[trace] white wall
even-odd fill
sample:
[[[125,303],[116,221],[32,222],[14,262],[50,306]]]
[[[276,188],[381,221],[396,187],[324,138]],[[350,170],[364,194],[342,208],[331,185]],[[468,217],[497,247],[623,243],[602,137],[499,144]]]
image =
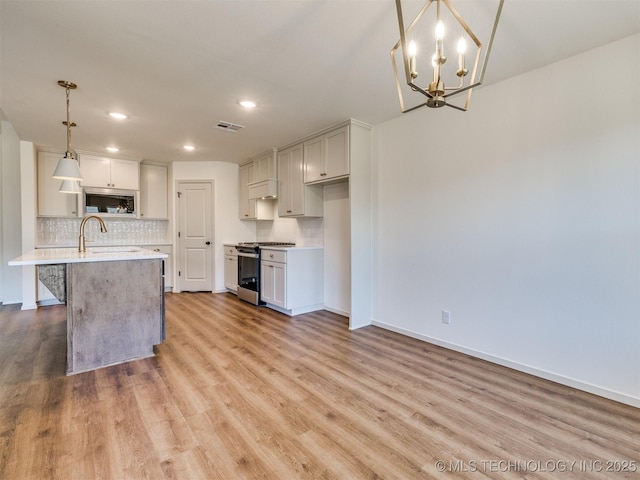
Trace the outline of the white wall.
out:
[[[17,267],[8,267],[6,262],[22,254],[22,239],[20,170],[21,166],[20,159],[20,141],[11,124],[7,121],[0,121],[0,142],[1,150],[0,157],[1,183],[0,192],[1,196],[0,219],[2,223],[1,232],[1,255],[0,255],[2,278],[0,301],[6,304],[22,302],[22,270]]]
[[[224,243],[235,243],[255,239],[255,222],[243,222],[239,218],[238,165],[224,162],[174,162],[172,167],[173,173],[173,182],[170,188],[170,194],[174,199],[176,182],[187,180],[214,180],[214,266],[215,270],[214,283],[214,291],[220,292],[225,291],[224,282]],[[173,234],[174,242],[177,248],[177,239]],[[177,218],[177,214],[174,210],[173,218]]]
[[[469,112],[422,109],[378,126],[375,130],[377,161],[374,170],[374,323],[635,405],[640,407],[640,36],[635,36],[474,92]],[[441,323],[441,310],[451,311],[451,325]]]

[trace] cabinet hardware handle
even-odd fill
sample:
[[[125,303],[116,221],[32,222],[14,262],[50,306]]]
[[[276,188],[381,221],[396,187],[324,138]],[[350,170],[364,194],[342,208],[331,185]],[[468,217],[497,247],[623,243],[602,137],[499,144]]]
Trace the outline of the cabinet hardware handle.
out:
[[[207,245],[211,245],[211,242],[210,241],[206,241],[205,244]]]
[[[158,248],[156,248],[152,251],[159,252],[160,252],[160,249]]]
[[[292,212],[292,210],[288,210],[285,212],[290,213]]]
[[[272,254],[269,255],[270,258],[274,258],[274,255]]]

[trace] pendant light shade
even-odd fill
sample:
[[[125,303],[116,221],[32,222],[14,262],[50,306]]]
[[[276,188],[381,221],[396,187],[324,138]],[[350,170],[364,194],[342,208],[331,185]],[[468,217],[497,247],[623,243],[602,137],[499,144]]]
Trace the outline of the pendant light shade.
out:
[[[82,190],[77,180],[63,180],[59,189],[59,193],[76,194],[81,194]]]
[[[80,171],[78,162],[73,158],[62,157],[59,161],[55,170],[53,174],[53,178],[60,179],[66,181],[75,181],[77,184],[77,181],[82,180],[81,172]]]
[[[73,181],[79,189],[78,181],[83,180],[77,160],[74,153],[71,148],[71,128],[77,125],[70,121],[69,94],[71,89],[76,89],[77,85],[71,82],[60,80],[57,84],[66,89],[66,107],[67,121],[62,123],[67,127],[67,146],[65,154],[59,161],[57,166],[53,174],[53,178],[59,179],[66,181]],[[59,191],[66,193],[81,193],[76,191],[69,183],[66,186],[64,182]],[[64,185],[65,189],[61,189]]]

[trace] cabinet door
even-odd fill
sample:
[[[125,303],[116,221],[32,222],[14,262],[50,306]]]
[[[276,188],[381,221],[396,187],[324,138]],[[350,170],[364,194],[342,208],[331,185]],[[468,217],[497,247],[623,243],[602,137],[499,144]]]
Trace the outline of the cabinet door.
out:
[[[260,297],[262,301],[269,303],[273,303],[274,295],[274,282],[275,278],[274,275],[273,262],[261,261],[260,282]]]
[[[324,159],[325,155],[324,141],[324,137],[319,137],[304,143],[304,182],[308,183],[324,179],[325,167],[325,163]]]
[[[140,169],[140,217],[147,219],[164,219],[168,218],[167,179],[167,168],[162,166],[141,164]]]
[[[290,156],[290,172],[289,179],[290,205],[291,215],[305,215],[305,190],[303,174],[303,145],[301,144],[292,148]]]
[[[115,188],[133,190],[139,190],[139,164],[135,161],[108,158],[89,155],[80,155],[80,167],[83,177],[82,186],[105,188]]]
[[[38,152],[37,167],[37,186],[38,208],[38,216],[73,217],[77,217],[79,196],[71,194],[60,193],[59,189],[62,181],[52,177],[54,171],[60,158],[64,155],[63,153],[43,152]]]
[[[261,281],[261,298],[264,302],[284,308],[286,308],[286,264],[277,262],[261,261],[261,271],[260,275]]]
[[[249,198],[248,183],[250,183],[250,175],[253,168],[252,164],[246,164],[239,167],[239,218],[242,220],[254,220],[256,217],[256,200],[250,200]]]
[[[110,187],[113,188],[133,190],[139,190],[139,162],[117,159],[110,159]]]
[[[80,155],[80,165],[81,173],[83,177],[82,186],[89,187],[110,188],[110,160],[105,157],[101,157],[86,155]]]
[[[225,255],[225,272],[224,270],[225,287],[233,292],[237,292],[238,278],[238,261],[236,256]]]
[[[322,177],[324,179],[334,178],[349,175],[349,144],[348,125],[333,132],[328,133],[324,136],[325,156],[325,166]]]
[[[271,152],[253,161],[253,174],[251,182],[257,182],[277,178],[276,158],[273,152]]]
[[[271,303],[282,308],[287,308],[286,281],[286,264],[273,262],[273,294]]]
[[[291,157],[291,148],[280,152],[278,152],[278,198],[277,202],[278,206],[278,215],[281,217],[291,215],[291,210],[290,206],[291,202],[290,195],[290,179]]]
[[[303,158],[304,145],[300,144],[278,153],[278,212],[280,217],[295,216],[322,216],[323,210],[323,193],[322,187],[304,185]]]

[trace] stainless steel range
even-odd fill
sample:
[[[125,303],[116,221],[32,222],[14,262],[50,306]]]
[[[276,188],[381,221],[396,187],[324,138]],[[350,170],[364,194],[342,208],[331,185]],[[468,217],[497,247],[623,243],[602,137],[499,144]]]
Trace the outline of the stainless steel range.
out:
[[[238,255],[238,283],[237,294],[240,299],[256,305],[264,305],[265,303],[260,298],[260,279],[261,247],[270,246],[295,246],[294,242],[246,242],[237,244],[236,248]]]

